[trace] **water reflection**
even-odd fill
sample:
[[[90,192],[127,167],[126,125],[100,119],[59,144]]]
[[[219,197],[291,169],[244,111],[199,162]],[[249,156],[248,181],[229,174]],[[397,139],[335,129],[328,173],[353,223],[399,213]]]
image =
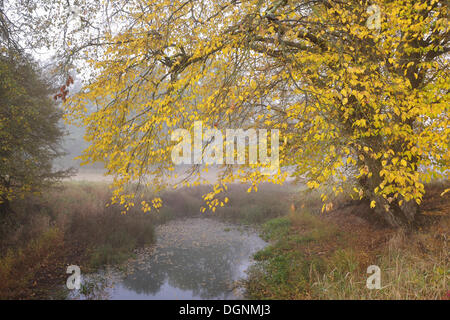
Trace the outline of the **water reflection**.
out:
[[[245,271],[251,263],[251,256],[258,250],[264,247],[265,243],[254,231],[241,231],[235,226],[210,219],[194,218],[174,221],[159,227],[157,231],[158,237],[157,245],[152,249],[139,252],[136,259],[129,262],[127,272],[118,276],[106,276],[112,280],[113,284],[106,288],[108,299],[228,299],[243,298],[233,288],[235,280],[245,277]],[[105,278],[105,273],[101,276]]]

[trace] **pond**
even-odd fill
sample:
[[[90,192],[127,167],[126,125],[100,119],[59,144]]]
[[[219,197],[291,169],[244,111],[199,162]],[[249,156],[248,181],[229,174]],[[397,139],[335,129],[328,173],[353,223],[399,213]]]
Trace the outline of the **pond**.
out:
[[[93,274],[84,276],[82,281],[84,290],[71,292],[69,299],[84,299],[89,298],[104,299],[244,299],[242,288],[237,283],[246,277],[246,270],[251,266],[253,254],[268,245],[260,238],[255,230],[206,218],[190,218],[172,221],[157,227],[157,242],[153,247],[138,251],[135,258],[129,261],[123,271],[112,268]]]

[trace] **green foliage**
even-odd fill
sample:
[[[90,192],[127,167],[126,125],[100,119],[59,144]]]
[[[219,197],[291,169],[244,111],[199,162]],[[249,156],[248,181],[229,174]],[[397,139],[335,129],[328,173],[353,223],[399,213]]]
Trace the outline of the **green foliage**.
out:
[[[60,123],[62,113],[49,98],[50,88],[48,84],[40,75],[36,67],[27,60],[16,54],[0,54],[0,203],[6,204],[13,199],[26,193],[40,191],[44,187],[69,173],[65,171],[53,171],[52,160],[61,155],[60,145],[63,133]]]
[[[277,239],[281,238],[287,234],[291,225],[291,221],[286,217],[283,217],[279,218],[273,219],[264,224],[263,229],[263,234],[264,238],[268,240]]]

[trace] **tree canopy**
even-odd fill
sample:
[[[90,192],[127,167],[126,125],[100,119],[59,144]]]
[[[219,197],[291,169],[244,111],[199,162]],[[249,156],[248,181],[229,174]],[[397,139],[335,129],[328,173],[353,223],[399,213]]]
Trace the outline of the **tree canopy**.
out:
[[[141,181],[152,187],[163,185],[163,180],[174,168],[170,155],[175,144],[170,138],[173,131],[179,128],[190,129],[198,119],[211,128],[248,128],[280,129],[280,166],[293,168],[293,176],[306,180],[310,188],[328,187],[336,195],[344,191],[345,183],[354,186],[353,195],[370,200],[375,212],[393,226],[404,225],[413,222],[424,192],[424,182],[434,178],[449,178],[449,132],[448,3],[436,0],[316,1],[262,0],[237,1],[233,0],[192,0],[150,1],[116,1],[114,6],[123,8],[107,21],[116,21],[115,27],[106,29],[91,47],[101,48],[101,56],[85,50],[92,76],[81,92],[70,97],[66,104],[70,120],[87,126],[87,139],[91,144],[82,157],[87,162],[103,161],[109,173],[115,176],[113,202],[120,202],[127,207],[134,204],[135,194],[124,191],[127,184]],[[259,174],[254,165],[242,165],[237,172],[224,165],[214,191],[204,197],[211,210],[226,201],[217,195],[226,188],[226,184],[235,180],[250,181],[255,189],[263,181],[282,183],[287,175],[282,170],[271,176]],[[329,193],[323,193],[324,208],[333,203]],[[93,113],[85,108],[89,102],[95,102],[96,109]],[[144,211],[151,207],[143,201]],[[153,205],[157,207],[161,204],[156,198]]]
[[[45,186],[66,175],[66,171],[54,171],[52,164],[54,159],[62,154],[60,143],[64,133],[61,125],[62,110],[57,108],[50,96],[51,87],[41,76],[34,65],[15,52],[0,55],[0,203],[2,210],[8,209],[7,206],[10,201],[29,192],[39,192]]]

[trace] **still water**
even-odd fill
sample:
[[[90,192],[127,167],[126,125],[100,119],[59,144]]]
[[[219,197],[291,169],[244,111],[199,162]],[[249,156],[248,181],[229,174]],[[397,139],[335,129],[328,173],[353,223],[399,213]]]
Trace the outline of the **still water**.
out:
[[[199,218],[190,218],[169,222],[157,228],[157,242],[154,247],[138,251],[135,259],[129,261],[122,271],[115,269],[107,269],[96,274],[84,276],[82,281],[84,290],[73,292],[69,298],[74,299],[84,299],[88,298],[101,299],[243,299],[243,293],[237,284],[239,280],[245,278],[247,269],[252,263],[252,257],[255,252],[263,248],[267,244],[258,235],[256,231],[211,219]]]

